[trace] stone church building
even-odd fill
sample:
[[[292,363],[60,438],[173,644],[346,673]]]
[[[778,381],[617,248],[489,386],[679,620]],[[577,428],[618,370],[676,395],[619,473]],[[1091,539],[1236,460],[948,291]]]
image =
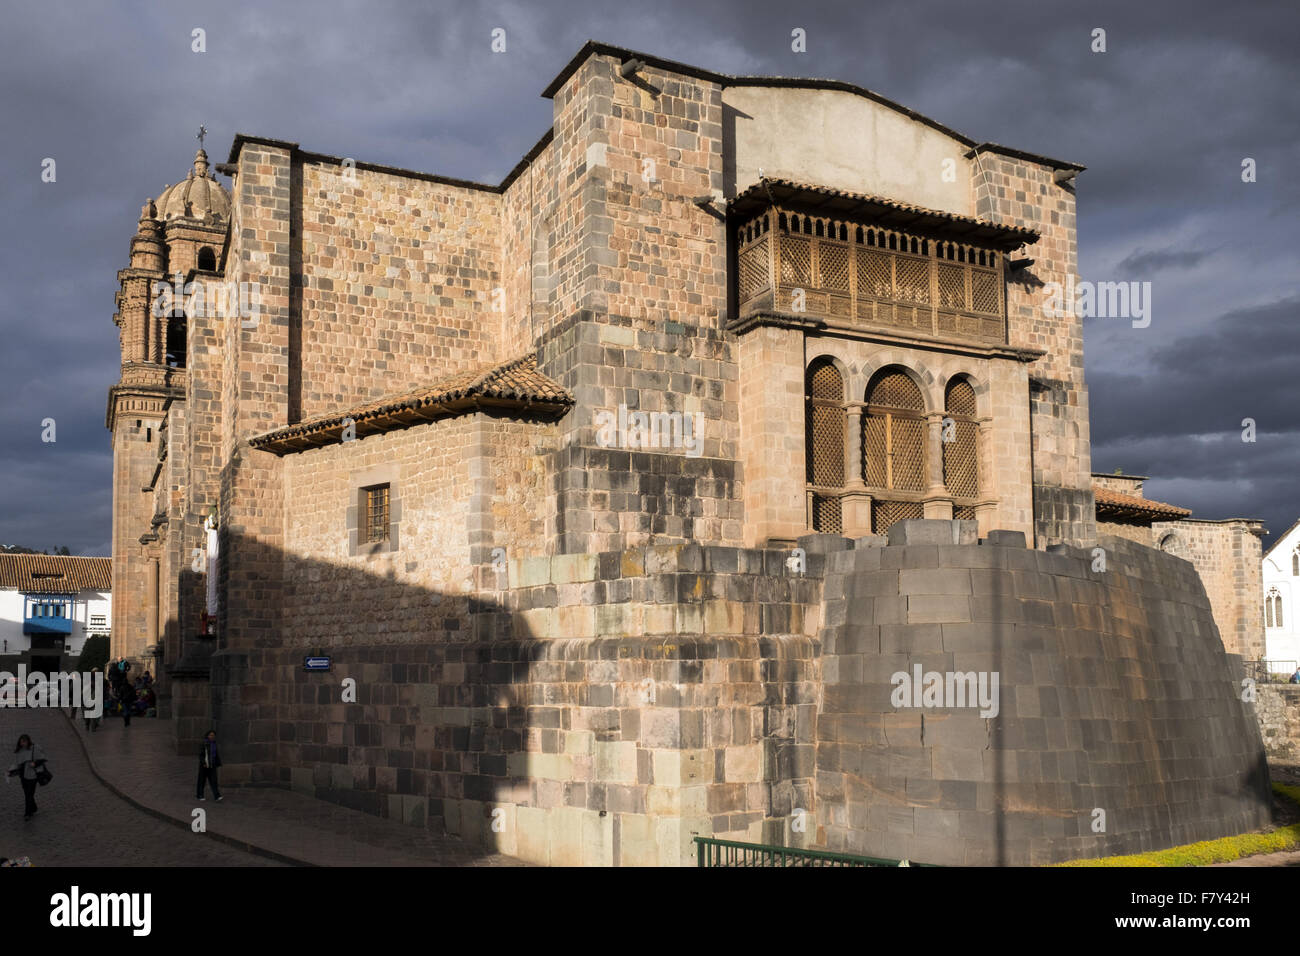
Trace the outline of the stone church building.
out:
[[[796,843],[934,863],[1040,862],[1199,839],[1256,826],[1268,811],[1257,736],[1194,569],[1157,549],[1103,536],[1110,570],[1092,570],[1098,544],[1080,317],[1045,314],[1042,288],[1077,272],[1075,178],[1083,167],[969,137],[845,82],[730,76],[589,42],[548,86],[554,123],[500,184],[477,183],[316,153],[289,142],[241,134],[215,171],[201,149],[187,177],[144,206],[117,301],[123,366],[107,408],[114,449],[114,653],[155,657],[182,752],[213,722],[221,732],[230,781],[286,786],[418,826],[439,826],[533,861],[556,864],[677,864],[694,860],[693,836]],[[1001,716],[890,707],[890,675],[916,667],[1001,673]],[[1094,806],[1111,807],[1112,829],[1099,835],[1086,822]],[[159,308],[166,286],[181,286],[183,308]]]

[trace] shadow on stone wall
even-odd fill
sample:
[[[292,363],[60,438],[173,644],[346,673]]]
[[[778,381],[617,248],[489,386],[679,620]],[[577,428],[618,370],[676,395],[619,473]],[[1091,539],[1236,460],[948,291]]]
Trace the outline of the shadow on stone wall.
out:
[[[223,743],[223,784],[285,787],[377,816],[437,829],[451,818],[452,829],[472,840],[492,831],[491,807],[519,795],[529,782],[513,774],[530,736],[547,732],[547,717],[530,697],[530,675],[539,652],[539,643],[517,635],[491,636],[510,616],[492,602],[399,581],[394,576],[285,553],[248,538],[231,535],[223,558],[248,567],[283,567],[282,582],[266,581],[266,601],[277,603],[278,626],[250,647],[219,645],[211,656],[211,715]],[[330,672],[309,672],[303,668],[306,656],[331,657]],[[483,820],[461,820],[465,800],[482,806]]]
[[[554,865],[676,865],[694,860],[693,835],[784,842],[794,811],[813,809],[817,641],[804,635],[804,614],[820,600],[822,556],[809,554],[809,575],[786,575],[787,552],[685,545],[524,559],[487,585],[513,583],[494,598],[451,595],[357,568],[310,560],[234,537],[224,554],[240,568],[282,568],[283,582],[258,581],[278,602],[250,646],[221,648],[212,656],[212,716],[223,738],[229,782],[286,787],[409,825],[445,828],[476,844]],[[304,672],[307,655],[332,657],[331,673]],[[355,678],[356,701],[343,701],[343,679]]]

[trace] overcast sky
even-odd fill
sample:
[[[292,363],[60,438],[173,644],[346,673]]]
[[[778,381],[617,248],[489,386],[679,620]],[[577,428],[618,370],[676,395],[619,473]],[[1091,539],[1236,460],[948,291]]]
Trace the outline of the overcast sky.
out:
[[[1093,470],[1148,475],[1147,496],[1190,507],[1198,518],[1261,517],[1276,534],[1300,517],[1300,335],[1296,224],[1300,209],[1300,4],[1252,3],[859,2],[483,3],[269,2],[63,3],[8,3],[0,43],[0,220],[3,224],[0,382],[0,543],[109,554],[111,452],[104,420],[107,388],[117,380],[119,355],[113,300],[142,202],[186,174],[203,123],[213,162],[223,162],[236,131],[298,142],[311,151],[497,183],[549,126],[552,105],[538,94],[589,37],[722,72],[836,78],[867,87],[967,135],[1085,164],[1078,182],[1080,270],[1083,279],[1151,282],[1153,314],[1147,329],[1116,318],[1086,323],[1086,375],[1092,397]],[[45,157],[57,160],[57,182],[40,181]],[[193,29],[206,30],[206,53],[191,52]],[[1257,183],[1242,183],[1242,160],[1257,163]],[[807,52],[790,50],[794,28],[806,30]],[[1243,418],[1257,421],[1256,442],[1241,441]],[[506,52],[491,52],[491,33],[505,28]],[[1095,28],[1106,30],[1106,53],[1091,52]],[[56,419],[56,442],[41,442],[45,418]]]

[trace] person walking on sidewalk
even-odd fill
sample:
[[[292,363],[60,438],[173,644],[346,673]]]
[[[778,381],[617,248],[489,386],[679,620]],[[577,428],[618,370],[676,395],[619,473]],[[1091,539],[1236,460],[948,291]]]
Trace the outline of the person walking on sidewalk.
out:
[[[88,708],[84,700],[82,701],[81,712],[87,732],[97,731],[100,720],[99,716],[93,717],[89,716]],[[86,680],[93,683],[95,674],[91,672],[87,672],[85,676]],[[102,693],[98,708],[101,712],[106,702],[102,699]]]
[[[122,707],[122,713],[124,721],[124,727],[129,727],[134,706],[137,695],[135,690],[128,681],[124,681],[120,684],[119,691],[119,697]]]
[[[201,745],[199,757],[199,766],[196,793],[197,800],[205,801],[205,782],[209,784],[215,798],[219,803],[223,799],[219,791],[217,770],[221,765],[221,760],[216,740],[215,730],[210,730]]]
[[[25,820],[30,819],[37,811],[34,795],[38,782],[38,776],[43,771],[46,761],[45,756],[41,749],[33,743],[29,735],[23,734],[18,739],[15,749],[16,761],[8,770],[9,776],[19,776],[24,798]]]

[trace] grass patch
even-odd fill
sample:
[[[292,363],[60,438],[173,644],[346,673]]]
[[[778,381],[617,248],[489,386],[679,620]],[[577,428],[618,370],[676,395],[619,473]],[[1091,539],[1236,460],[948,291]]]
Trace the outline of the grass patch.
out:
[[[1073,867],[1173,867],[1202,866],[1215,863],[1229,862],[1253,855],[1300,848],[1300,822],[1281,827],[1266,833],[1249,833],[1138,854],[1076,860],[1053,865]],[[1300,787],[1273,782],[1273,793],[1300,805]]]

